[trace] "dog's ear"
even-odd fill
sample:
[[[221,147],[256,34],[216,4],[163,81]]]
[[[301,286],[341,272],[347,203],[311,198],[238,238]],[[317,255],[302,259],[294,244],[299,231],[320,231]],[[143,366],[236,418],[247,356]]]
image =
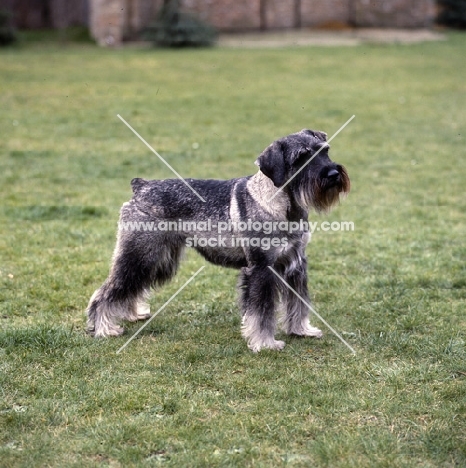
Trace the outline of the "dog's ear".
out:
[[[285,173],[284,150],[283,145],[280,141],[276,141],[265,149],[255,162],[255,163],[260,169],[262,173],[272,180],[276,187],[281,187],[285,182]]]

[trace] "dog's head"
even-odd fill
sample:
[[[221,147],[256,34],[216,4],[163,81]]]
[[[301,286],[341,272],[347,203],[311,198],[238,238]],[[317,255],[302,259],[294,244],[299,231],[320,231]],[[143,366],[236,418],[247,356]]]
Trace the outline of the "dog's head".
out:
[[[276,187],[281,189],[291,197],[306,210],[312,207],[317,211],[327,211],[339,201],[340,194],[346,195],[350,189],[350,179],[344,167],[331,161],[328,154],[330,148],[327,142],[327,135],[322,132],[305,129],[297,133],[289,135],[274,142],[261,153],[256,162],[262,173],[270,179]]]

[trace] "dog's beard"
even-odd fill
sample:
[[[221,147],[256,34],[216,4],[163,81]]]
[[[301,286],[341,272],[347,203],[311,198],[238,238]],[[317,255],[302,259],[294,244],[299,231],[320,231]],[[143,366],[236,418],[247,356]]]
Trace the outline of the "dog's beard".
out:
[[[327,212],[340,201],[340,195],[346,196],[350,190],[350,180],[346,170],[343,166],[338,165],[337,169],[340,175],[338,181],[333,181],[325,177],[317,177],[302,178],[299,184],[297,200],[300,206],[306,210],[313,208],[318,212]]]

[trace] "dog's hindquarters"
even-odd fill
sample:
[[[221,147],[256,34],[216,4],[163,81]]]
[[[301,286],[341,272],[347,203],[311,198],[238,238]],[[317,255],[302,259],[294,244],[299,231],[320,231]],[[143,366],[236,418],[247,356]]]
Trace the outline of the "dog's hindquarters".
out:
[[[87,309],[88,321],[88,331],[96,337],[117,336],[123,334],[123,329],[119,324],[122,320],[131,321],[141,320],[151,317],[147,303],[150,287],[161,285],[169,281],[176,273],[185,243],[184,238],[180,236],[167,236],[165,233],[147,229],[145,216],[139,212],[130,202],[123,205],[121,212],[116,246],[109,275],[105,282],[92,296]]]

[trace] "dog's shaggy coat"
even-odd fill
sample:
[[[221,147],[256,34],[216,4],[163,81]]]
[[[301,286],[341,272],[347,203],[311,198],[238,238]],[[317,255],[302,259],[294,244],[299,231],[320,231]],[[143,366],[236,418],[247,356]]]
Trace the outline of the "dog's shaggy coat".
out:
[[[121,320],[134,321],[150,317],[147,301],[150,289],[164,284],[175,275],[184,247],[191,244],[205,259],[215,264],[240,269],[239,288],[240,304],[242,315],[242,333],[250,349],[255,352],[263,348],[282,349],[286,343],[275,339],[278,308],[282,311],[281,325],[287,334],[320,337],[323,333],[309,324],[308,309],[276,276],[269,266],[278,274],[306,301],[310,302],[307,285],[307,266],[305,248],[310,236],[306,228],[290,231],[278,229],[280,222],[301,223],[307,220],[310,209],[320,212],[328,210],[339,201],[340,195],[350,191],[350,180],[344,167],[331,161],[325,132],[303,130],[273,142],[256,160],[259,170],[255,175],[229,180],[208,180],[186,179],[186,181],[205,201],[201,200],[179,179],[145,181],[139,178],[132,180],[133,198],[122,206],[116,246],[110,273],[106,281],[92,296],[87,311],[89,332],[96,337],[117,336],[123,333]],[[274,225],[272,232],[238,230],[239,222],[247,223],[252,221]],[[178,230],[136,229],[141,225],[154,225],[183,221],[188,229]],[[229,223],[230,229],[219,238],[218,223]],[[219,242],[193,242],[198,236]],[[195,227],[210,225],[210,233]]]

